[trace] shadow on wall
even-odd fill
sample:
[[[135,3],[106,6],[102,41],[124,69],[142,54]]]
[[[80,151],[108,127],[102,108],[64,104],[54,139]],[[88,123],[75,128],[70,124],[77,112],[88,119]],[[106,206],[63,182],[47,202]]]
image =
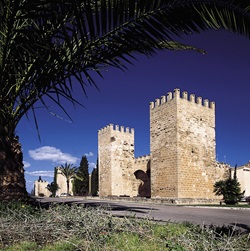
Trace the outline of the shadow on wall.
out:
[[[150,173],[150,160],[147,165],[147,171],[145,172],[141,170],[138,170],[134,172],[135,178],[140,180],[143,182],[139,185],[138,190],[138,195],[139,197],[143,197],[150,198],[151,196],[151,190]]]

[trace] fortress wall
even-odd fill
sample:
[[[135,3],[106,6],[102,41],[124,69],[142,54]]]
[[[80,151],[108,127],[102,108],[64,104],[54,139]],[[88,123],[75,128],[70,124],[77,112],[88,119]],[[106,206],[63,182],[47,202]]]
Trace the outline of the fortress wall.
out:
[[[38,195],[42,194],[46,197],[49,197],[50,195],[50,193],[48,189],[47,188],[48,183],[47,181],[39,180],[41,181],[37,180],[36,180],[34,184],[34,188],[35,196],[40,196]]]
[[[135,190],[133,194],[133,187],[132,185],[135,180],[133,172],[134,156],[134,129],[126,128],[111,124],[106,127],[98,131],[98,141],[99,163],[99,184],[100,196],[108,196],[133,195],[137,192]]]
[[[173,93],[169,92],[167,96],[163,96],[155,101],[150,103],[150,127],[151,171],[151,179],[152,197],[198,198],[214,198],[213,189],[214,182],[223,177],[224,169],[218,168],[215,164],[215,102],[210,102],[206,99],[203,101],[201,97],[195,98],[195,95],[184,92],[181,94],[179,89],[175,89]]]
[[[199,198],[212,199],[222,199],[222,196],[215,196],[214,192],[213,194],[214,186],[215,182],[227,178],[229,174],[229,165],[227,164],[223,164],[219,163],[216,161],[214,161],[210,166],[206,166],[204,165],[202,169],[202,175],[203,179],[205,176],[205,183],[202,178],[200,182],[204,182],[202,187],[203,187],[208,190],[203,190],[203,197],[200,196]]]
[[[180,97],[180,92],[177,88],[176,92],[177,108],[177,129],[178,173],[178,183],[179,185],[178,198],[214,198],[213,189],[214,180],[212,178],[209,174],[210,171],[214,172],[215,152],[215,104],[205,99],[203,103],[201,97],[195,98],[195,95],[191,94],[190,97],[187,92],[183,92],[182,97]]]
[[[102,196],[107,196],[112,195],[111,188],[112,179],[111,174],[111,145],[110,147],[111,139],[111,132],[113,128],[110,127],[112,126],[108,126],[98,131],[98,153],[99,181],[99,195]]]
[[[151,197],[151,179],[150,181],[151,173],[151,168],[150,163],[151,163],[150,159],[151,159],[150,155],[144,155],[146,156],[142,156],[135,158],[134,163],[134,175],[136,179],[134,180],[133,187],[133,191],[136,191],[136,195],[134,192],[134,196],[145,197]]]
[[[178,197],[177,168],[177,136],[176,138],[177,130],[177,112],[176,99],[173,98],[173,94],[170,92],[166,96],[162,96],[161,99],[156,99],[156,101],[150,103],[150,141],[151,163],[151,197]]]
[[[150,162],[151,156],[149,155],[143,155],[145,156],[141,156],[134,159],[134,168],[135,172],[137,170],[144,170],[142,171],[147,172],[148,169],[150,169]]]
[[[186,92],[180,93],[180,89],[175,89],[174,92],[170,92],[160,98],[150,103],[150,156],[143,156],[138,158],[134,158],[134,130],[127,128],[117,126],[109,125],[98,131],[99,178],[99,184],[100,196],[118,196],[122,195],[148,197],[156,198],[201,199],[217,199],[213,193],[213,186],[216,181],[224,178],[227,168],[218,164],[215,159],[215,102],[210,102],[206,99],[203,101],[201,97],[196,98],[193,94],[190,95]]]

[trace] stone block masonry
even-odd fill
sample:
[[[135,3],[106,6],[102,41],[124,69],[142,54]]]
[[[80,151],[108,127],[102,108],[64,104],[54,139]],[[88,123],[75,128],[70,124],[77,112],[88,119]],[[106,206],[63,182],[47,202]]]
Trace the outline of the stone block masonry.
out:
[[[132,129],[110,125],[98,131],[99,176],[99,192],[100,196],[137,196],[157,198],[192,199],[211,199],[215,198],[213,191],[213,184],[218,180],[223,178],[227,168],[219,166],[215,159],[216,152],[215,133],[215,102],[209,102],[206,98],[204,102],[200,96],[196,99],[194,94],[189,95],[186,91],[181,94],[179,88],[150,103],[150,155],[137,158],[134,157],[134,129]]]
[[[137,195],[137,192],[132,190],[134,186],[133,184],[136,180],[133,174],[134,162],[134,129],[132,129],[116,126],[111,124],[106,127],[98,131],[98,140],[99,148],[98,146],[99,172],[100,176],[99,177],[99,192],[100,196],[108,196],[121,195],[126,196]]]

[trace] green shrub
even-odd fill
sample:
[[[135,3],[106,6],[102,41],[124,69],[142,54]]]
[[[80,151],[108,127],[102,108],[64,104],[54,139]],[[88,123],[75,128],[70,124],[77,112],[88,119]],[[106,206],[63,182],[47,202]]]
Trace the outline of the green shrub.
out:
[[[241,192],[241,188],[237,178],[237,166],[236,164],[234,171],[234,176],[232,179],[231,174],[231,169],[229,175],[229,176],[226,180],[222,180],[218,181],[214,184],[214,193],[219,196],[223,195],[223,199],[226,204],[230,205],[234,205],[238,203],[244,196],[244,192]]]

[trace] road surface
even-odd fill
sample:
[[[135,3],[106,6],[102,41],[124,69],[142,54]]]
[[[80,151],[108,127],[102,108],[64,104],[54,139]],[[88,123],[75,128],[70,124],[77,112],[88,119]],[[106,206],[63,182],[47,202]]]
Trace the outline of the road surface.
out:
[[[209,207],[184,206],[156,204],[141,202],[115,201],[96,199],[87,199],[84,197],[56,198],[44,198],[36,199],[42,203],[52,203],[54,202],[72,204],[83,204],[87,206],[93,207],[102,206],[109,208],[111,210],[112,214],[121,216],[128,215],[144,218],[155,219],[153,220],[168,222],[166,221],[175,222],[189,222],[200,225],[208,225],[212,224],[217,226],[230,225],[236,226],[250,233],[250,210],[248,209],[217,208]]]

